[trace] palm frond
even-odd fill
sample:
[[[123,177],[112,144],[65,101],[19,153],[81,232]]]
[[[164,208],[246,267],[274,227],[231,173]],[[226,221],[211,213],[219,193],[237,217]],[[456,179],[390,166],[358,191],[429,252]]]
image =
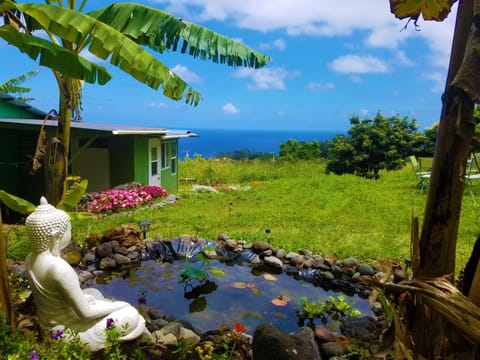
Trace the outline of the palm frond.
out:
[[[163,52],[166,48],[177,52],[179,41],[183,38],[183,43],[179,50],[183,53],[187,53],[195,58],[207,59],[217,63],[222,63],[232,66],[243,66],[257,68],[263,67],[269,62],[270,58],[242,44],[196,24],[179,19],[168,13],[154,8],[132,3],[116,3],[88,14],[113,27],[132,39],[139,44],[147,46],[156,51]]]
[[[42,28],[66,41],[85,47],[89,44],[88,50],[93,54],[102,59],[110,58],[110,63],[118,67],[139,81],[146,84],[154,89],[158,89],[162,85],[164,94],[175,100],[182,99],[187,84],[160,61],[132,40],[115,29],[104,23],[90,16],[68,9],[52,6],[36,4],[17,4],[18,9],[36,20]],[[200,95],[195,90],[193,99],[199,99]],[[189,97],[190,103],[198,102]]]
[[[9,25],[0,26],[0,37],[26,54],[35,61],[40,56],[40,65],[44,65],[69,77],[85,80],[90,83],[94,83],[105,84],[111,77],[104,67],[93,63],[62,47],[54,44],[44,39],[23,33],[18,32],[16,29]]]

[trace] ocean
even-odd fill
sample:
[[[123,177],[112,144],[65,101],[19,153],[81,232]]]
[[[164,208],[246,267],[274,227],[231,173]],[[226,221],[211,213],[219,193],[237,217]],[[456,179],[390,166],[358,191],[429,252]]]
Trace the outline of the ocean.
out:
[[[262,152],[278,154],[280,149],[280,145],[290,139],[294,139],[300,142],[317,140],[323,142],[333,138],[334,135],[345,134],[345,132],[337,131],[301,130],[243,130],[221,129],[189,129],[194,133],[198,134],[199,137],[179,139],[179,156],[182,161],[187,157],[193,158],[196,154],[200,155],[204,158],[216,157],[220,153],[230,152],[247,149],[252,152]]]

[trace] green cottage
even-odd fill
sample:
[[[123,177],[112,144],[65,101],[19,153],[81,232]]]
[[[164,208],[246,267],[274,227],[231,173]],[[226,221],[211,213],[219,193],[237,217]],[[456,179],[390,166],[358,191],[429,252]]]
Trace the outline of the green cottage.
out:
[[[175,131],[162,128],[157,128],[71,122],[71,143],[69,165],[69,174],[89,179],[88,192],[96,192],[110,189],[118,185],[134,181],[149,185],[163,186],[170,194],[178,191],[178,142],[180,138],[199,136],[189,131]],[[45,163],[35,174],[31,175],[32,163],[38,137],[42,124],[49,140],[56,134],[56,121],[52,119],[45,120],[46,113],[27,104],[16,100],[7,94],[0,92],[0,189],[36,203],[45,190]]]

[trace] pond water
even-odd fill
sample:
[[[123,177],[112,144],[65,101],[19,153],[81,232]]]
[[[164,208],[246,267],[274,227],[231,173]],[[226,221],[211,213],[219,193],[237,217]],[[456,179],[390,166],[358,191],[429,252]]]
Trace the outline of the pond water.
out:
[[[311,301],[325,301],[331,295],[335,296],[344,295],[340,292],[328,291],[307,281],[297,279],[285,273],[272,273],[246,266],[215,261],[209,262],[207,270],[208,276],[203,282],[196,280],[189,283],[180,283],[181,273],[187,264],[183,261],[176,261],[172,263],[149,260],[143,262],[137,267],[121,273],[104,275],[96,278],[96,283],[87,285],[99,289],[105,296],[137,304],[140,298],[144,299],[147,305],[156,307],[178,320],[186,320],[202,332],[218,328],[221,324],[227,324],[231,327],[238,322],[251,334],[260,323],[267,322],[286,332],[296,332],[299,328],[296,310],[302,309],[298,303],[302,297],[306,297]],[[352,298],[355,302],[354,308],[360,310],[363,315],[373,315],[367,300],[356,296],[345,296],[348,302]],[[282,307],[271,303],[275,299],[280,300]],[[202,263],[193,263],[188,266],[200,267]]]

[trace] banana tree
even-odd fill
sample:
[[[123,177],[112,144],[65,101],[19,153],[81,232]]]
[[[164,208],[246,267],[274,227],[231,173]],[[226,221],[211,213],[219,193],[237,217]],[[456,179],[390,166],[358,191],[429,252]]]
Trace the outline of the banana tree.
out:
[[[413,244],[413,249],[418,249],[413,260],[414,279],[425,282],[435,279],[446,278],[452,281],[455,270],[456,244],[462,202],[465,185],[464,180],[467,156],[471,150],[472,141],[475,131],[475,125],[473,117],[475,103],[480,95],[480,35],[479,30],[480,0],[459,0],[454,36],[449,67],[445,89],[442,99],[442,108],[429,188],[421,233],[418,243]],[[452,328],[446,329],[443,321],[438,313],[419,301],[413,305],[415,309],[409,329],[412,335],[416,353],[430,359],[436,358],[445,354],[445,337]],[[455,0],[390,0],[391,11],[401,19],[408,18],[416,23],[420,15],[426,20],[443,21],[450,11]],[[471,285],[478,288],[479,283]]]
[[[4,83],[0,85],[0,91],[13,95],[16,99],[20,101],[27,102],[34,99],[24,97],[29,91],[30,93],[31,88],[23,86],[21,84],[39,73],[38,68],[8,80]]]
[[[20,4],[10,0],[0,0],[0,13],[4,16],[5,24],[0,27],[0,37],[35,61],[39,58],[40,65],[52,68],[59,90],[59,104],[57,134],[57,140],[53,156],[53,168],[49,183],[49,199],[51,203],[57,204],[64,194],[69,150],[71,121],[80,119],[82,85],[84,81],[101,85],[109,81],[111,76],[104,67],[88,60],[80,54],[84,50],[101,59],[109,59],[110,64],[119,68],[139,81],[154,89],[162,88],[165,96],[175,100],[184,99],[187,104],[197,106],[202,96],[148,51],[145,46],[160,54],[165,51],[177,51],[198,58],[232,66],[243,66],[257,68],[265,66],[270,58],[228,38],[196,24],[180,19],[160,10],[134,3],[116,3],[95,11],[83,13],[87,0],[79,1],[45,0],[45,4],[24,3]],[[43,33],[37,36],[39,29],[47,34],[48,40],[44,38]]]

